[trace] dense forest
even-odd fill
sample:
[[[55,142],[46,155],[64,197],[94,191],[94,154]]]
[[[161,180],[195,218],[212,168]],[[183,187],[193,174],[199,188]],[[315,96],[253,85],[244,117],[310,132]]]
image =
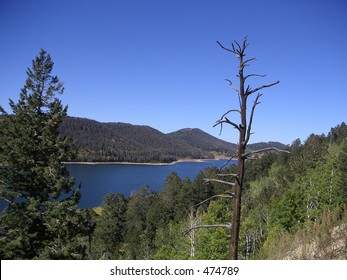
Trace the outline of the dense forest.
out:
[[[65,116],[59,130],[63,136],[73,140],[78,151],[76,160],[82,162],[140,162],[144,163],[151,162],[171,162],[181,159],[209,159],[218,156],[229,157],[235,150],[237,145],[226,142],[210,135],[199,129],[184,129],[167,134],[161,132],[148,126],[135,125],[124,123],[103,123],[88,119]],[[274,146],[281,149],[286,148],[286,145],[276,142],[269,142],[267,143],[257,143],[248,145],[250,150]]]

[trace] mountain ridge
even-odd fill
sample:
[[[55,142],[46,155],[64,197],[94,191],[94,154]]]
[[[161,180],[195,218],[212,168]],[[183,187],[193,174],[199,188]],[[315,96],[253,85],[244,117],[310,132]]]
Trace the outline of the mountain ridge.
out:
[[[100,122],[85,118],[67,116],[64,118],[60,128],[61,135],[74,141],[78,150],[77,161],[82,162],[123,162],[146,163],[164,163],[176,161],[182,159],[212,159],[216,157],[230,157],[236,149],[237,145],[217,138],[197,128],[185,128],[166,134],[156,129],[146,125],[137,125],[120,122]],[[256,145],[261,148],[269,147],[268,143],[260,143],[250,144],[248,148],[252,149],[252,145]],[[277,142],[269,142],[274,144],[278,148],[282,149],[286,147],[284,144]]]

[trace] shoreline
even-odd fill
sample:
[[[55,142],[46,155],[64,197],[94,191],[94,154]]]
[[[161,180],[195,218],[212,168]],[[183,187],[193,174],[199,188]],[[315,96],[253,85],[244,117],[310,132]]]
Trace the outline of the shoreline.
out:
[[[93,165],[136,165],[155,166],[162,166],[173,165],[177,163],[184,162],[191,162],[195,163],[209,161],[213,160],[215,161],[219,160],[224,159],[228,160],[230,158],[215,158],[213,159],[179,159],[179,160],[167,163],[151,163],[131,162],[63,162],[63,164],[70,164]]]

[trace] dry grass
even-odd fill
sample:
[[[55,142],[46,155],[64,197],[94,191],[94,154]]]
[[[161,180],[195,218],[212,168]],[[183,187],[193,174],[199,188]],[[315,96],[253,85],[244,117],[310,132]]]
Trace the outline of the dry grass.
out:
[[[326,212],[320,220],[315,223],[307,224],[301,228],[294,234],[286,232],[281,232],[278,236],[278,238],[272,241],[268,239],[268,245],[265,252],[263,252],[263,257],[269,259],[300,260],[311,259],[309,260],[320,259],[328,260],[333,259],[347,259],[347,210],[343,211],[339,210],[337,211]]]

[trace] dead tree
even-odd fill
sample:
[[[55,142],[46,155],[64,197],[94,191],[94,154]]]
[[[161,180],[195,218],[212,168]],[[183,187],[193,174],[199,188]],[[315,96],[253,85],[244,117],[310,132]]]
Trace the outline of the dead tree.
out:
[[[235,41],[231,44],[231,48],[227,48],[217,41],[218,45],[223,49],[235,55],[236,55],[239,64],[237,76],[239,80],[239,87],[237,88],[232,84],[231,80],[226,79],[230,86],[237,94],[239,102],[239,108],[230,110],[223,114],[221,118],[216,122],[215,126],[221,125],[221,132],[224,124],[230,125],[238,131],[239,137],[237,152],[233,158],[237,158],[237,174],[230,174],[235,180],[234,184],[223,180],[218,180],[219,183],[224,183],[234,188],[233,203],[233,218],[230,229],[229,252],[229,258],[234,260],[238,259],[238,246],[240,225],[241,205],[241,200],[244,180],[245,166],[246,159],[254,154],[265,152],[271,150],[271,148],[246,153],[246,148],[251,136],[254,113],[257,105],[260,104],[259,98],[263,95],[258,92],[265,88],[271,87],[279,83],[279,81],[270,84],[266,84],[253,89],[249,85],[245,86],[248,79],[254,77],[264,77],[267,75],[263,75],[254,73],[245,75],[244,71],[248,64],[256,59],[255,57],[245,59],[246,54],[245,52],[249,44],[247,42],[247,37],[245,37],[241,45]],[[249,97],[256,95],[248,117],[247,110],[247,102],[249,101]],[[239,123],[230,120],[228,116],[231,113],[236,113],[239,117]]]
[[[235,191],[229,195],[216,195],[201,202],[193,207],[197,207],[202,204],[208,202],[212,199],[219,198],[223,198],[232,199],[233,203],[233,214],[232,223],[208,225],[191,225],[189,229],[182,233],[185,235],[197,229],[210,228],[226,228],[230,230],[229,249],[229,259],[238,260],[238,245],[240,225],[241,207],[241,199],[244,180],[245,166],[245,162],[247,158],[251,159],[256,154],[264,153],[269,151],[284,152],[289,152],[275,147],[267,148],[249,152],[246,152],[246,148],[252,134],[252,127],[254,114],[256,106],[260,104],[259,98],[263,95],[258,92],[265,88],[271,87],[279,83],[279,81],[252,89],[246,82],[250,77],[266,77],[263,75],[254,73],[245,75],[244,70],[250,63],[257,58],[253,57],[245,60],[246,52],[248,45],[246,36],[243,41],[242,45],[235,41],[231,44],[231,48],[227,48],[217,41],[218,45],[225,50],[236,55],[239,63],[238,72],[237,76],[239,80],[239,87],[237,88],[232,84],[231,80],[226,79],[230,86],[237,94],[239,102],[239,108],[229,110],[215,123],[214,127],[220,125],[222,133],[223,124],[229,124],[239,132],[239,139],[236,154],[232,156],[228,162],[233,159],[237,159],[237,174],[217,174],[221,177],[225,177],[234,178],[234,182],[227,181],[227,179],[206,178],[203,180],[207,183],[222,183]],[[248,98],[256,94],[248,116],[247,106]],[[231,113],[237,113],[239,117],[239,123],[230,120],[228,116]]]

